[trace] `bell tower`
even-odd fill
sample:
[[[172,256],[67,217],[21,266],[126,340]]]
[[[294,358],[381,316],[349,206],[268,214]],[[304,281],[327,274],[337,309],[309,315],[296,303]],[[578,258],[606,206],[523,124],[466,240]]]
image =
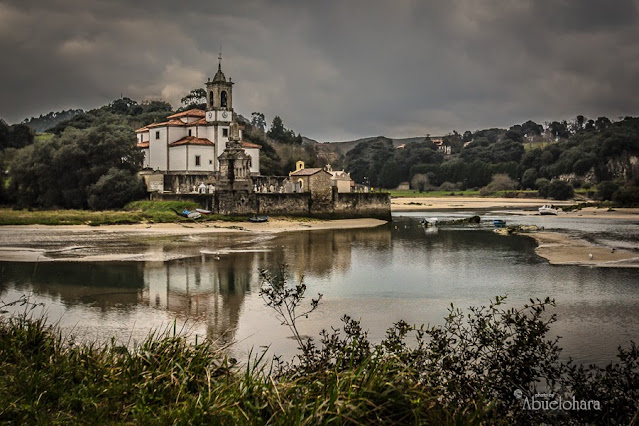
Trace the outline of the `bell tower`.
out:
[[[231,122],[233,117],[232,96],[232,86],[234,84],[229,77],[228,81],[221,69],[221,63],[222,57],[220,51],[218,69],[212,81],[209,79],[206,84],[207,100],[207,107],[206,120],[209,122]]]

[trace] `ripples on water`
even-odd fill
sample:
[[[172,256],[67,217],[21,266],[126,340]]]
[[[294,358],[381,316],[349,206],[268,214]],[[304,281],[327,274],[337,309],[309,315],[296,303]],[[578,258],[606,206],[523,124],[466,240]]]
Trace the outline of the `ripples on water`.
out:
[[[91,252],[160,253],[187,257],[166,262],[92,262],[0,263],[0,299],[10,301],[25,293],[32,293],[34,300],[46,302],[48,318],[60,321],[62,328],[81,338],[105,340],[112,336],[123,342],[139,340],[151,330],[168,326],[174,320],[187,325],[191,332],[224,342],[237,341],[231,350],[241,357],[251,347],[270,346],[272,352],[293,355],[296,346],[266,306],[258,295],[258,270],[286,262],[294,278],[305,277],[309,297],[321,291],[325,297],[318,310],[300,323],[303,334],[314,336],[323,328],[339,325],[339,319],[344,313],[360,319],[374,341],[383,338],[385,329],[400,318],[412,323],[441,324],[451,302],[460,307],[486,304],[497,295],[508,295],[508,304],[521,305],[532,297],[555,297],[559,320],[551,330],[562,337],[563,354],[578,361],[603,363],[615,358],[617,346],[639,337],[639,269],[602,269],[571,266],[552,266],[534,254],[534,240],[517,236],[506,237],[493,234],[489,225],[424,229],[417,223],[425,214],[408,213],[394,218],[392,223],[375,229],[302,232],[263,237],[240,235],[152,238],[143,240],[111,235],[92,240]],[[514,216],[506,218],[511,223],[534,224],[577,234],[636,248],[637,224],[625,222]],[[468,213],[428,213],[429,217],[469,216]],[[42,236],[52,248],[56,246],[56,236]],[[505,216],[487,213],[485,219]]]

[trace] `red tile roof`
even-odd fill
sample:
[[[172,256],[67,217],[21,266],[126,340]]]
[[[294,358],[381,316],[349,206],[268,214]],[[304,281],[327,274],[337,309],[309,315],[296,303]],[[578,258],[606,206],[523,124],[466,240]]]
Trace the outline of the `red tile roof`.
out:
[[[313,175],[319,172],[323,171],[323,169],[321,168],[306,168],[294,172],[289,175],[292,176],[308,176]]]
[[[242,148],[254,148],[261,149],[261,146],[250,142],[244,141],[242,141]]]
[[[162,127],[169,126],[186,126],[187,124],[178,119],[173,119],[166,122],[158,123],[151,124],[146,127],[148,128]]]
[[[146,142],[138,142],[137,145],[138,148],[149,148],[149,143],[148,141]]]
[[[140,128],[136,130],[135,129],[135,133],[141,133],[145,132],[149,130],[147,127],[147,126]]]
[[[206,120],[206,118],[201,118],[201,119],[194,121],[190,123],[188,123],[189,126],[196,125],[207,125],[208,123]]]
[[[189,144],[192,145],[215,146],[214,142],[211,141],[205,138],[199,138],[192,136],[187,136],[183,138],[169,144],[170,147],[185,145]]]
[[[172,115],[167,117],[168,119],[172,119],[184,117],[197,117],[201,118],[205,117],[206,113],[205,111],[198,109],[192,109],[190,110],[178,113]]]

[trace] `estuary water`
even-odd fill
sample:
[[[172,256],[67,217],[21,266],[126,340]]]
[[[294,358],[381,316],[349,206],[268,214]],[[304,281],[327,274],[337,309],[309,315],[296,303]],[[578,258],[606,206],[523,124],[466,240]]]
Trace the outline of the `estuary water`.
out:
[[[380,340],[389,326],[401,319],[413,324],[442,324],[451,303],[460,308],[487,304],[496,296],[507,295],[507,305],[521,306],[531,298],[555,298],[557,319],[551,334],[560,336],[564,360],[571,356],[576,362],[603,364],[616,359],[617,347],[639,339],[639,269],[592,268],[576,266],[552,266],[534,253],[535,241],[522,236],[501,236],[492,232],[492,217],[508,218],[509,223],[536,224],[549,229],[585,236],[596,242],[632,249],[639,248],[639,224],[599,219],[562,219],[549,217],[507,216],[507,212],[482,212],[482,225],[423,227],[418,222],[423,217],[449,218],[467,216],[473,213],[430,212],[394,214],[391,224],[369,229],[319,231],[261,235],[225,235],[150,237],[102,236],[80,249],[96,252],[176,253],[174,260],[143,262],[0,262],[0,299],[6,303],[28,293],[34,302],[42,302],[49,321],[58,323],[66,334],[80,339],[103,342],[113,338],[127,345],[143,339],[151,331],[176,327],[199,337],[207,337],[229,345],[228,351],[234,356],[245,359],[249,350],[268,346],[270,353],[291,357],[295,352],[295,343],[259,295],[259,269],[275,269],[280,264],[287,264],[292,281],[305,280],[308,301],[318,293],[324,294],[318,310],[298,322],[303,334],[316,337],[323,328],[338,327],[344,314],[360,320],[374,342]],[[0,245],[19,246],[15,238],[0,231]],[[43,235],[39,245],[55,247],[55,235]],[[73,257],[73,251],[61,250],[58,258]]]

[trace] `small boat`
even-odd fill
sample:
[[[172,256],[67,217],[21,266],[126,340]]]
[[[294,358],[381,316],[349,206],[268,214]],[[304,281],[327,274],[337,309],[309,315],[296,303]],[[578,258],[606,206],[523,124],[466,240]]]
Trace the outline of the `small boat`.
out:
[[[493,221],[493,225],[498,228],[502,228],[506,226],[506,221],[502,219],[494,219]]]
[[[556,215],[558,214],[558,210],[552,205],[544,205],[538,209],[540,215]]]
[[[268,220],[268,216],[255,216],[248,218],[249,223],[250,222],[257,223],[267,222]]]
[[[178,212],[178,211],[172,208],[170,209],[173,211],[179,216],[191,219],[198,219],[201,217],[201,213],[197,212],[198,211],[193,212],[186,210],[181,211],[183,212]]]
[[[212,211],[198,208],[199,209],[195,209],[196,212],[201,214],[204,215],[208,215],[212,214]]]

